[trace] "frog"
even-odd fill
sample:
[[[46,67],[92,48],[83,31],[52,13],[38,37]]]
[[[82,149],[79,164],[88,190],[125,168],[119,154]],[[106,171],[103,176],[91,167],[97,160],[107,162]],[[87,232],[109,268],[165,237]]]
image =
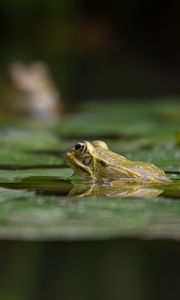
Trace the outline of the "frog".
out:
[[[74,176],[86,178],[86,180],[90,180],[94,182],[101,179],[108,180],[117,179],[128,183],[128,184],[133,182],[141,184],[154,183],[164,183],[171,182],[171,179],[167,176],[163,170],[151,163],[147,162],[130,160],[123,156],[110,150],[105,142],[100,140],[96,140],[92,141],[82,141],[78,143],[66,153],[66,159],[68,164],[74,171]]]

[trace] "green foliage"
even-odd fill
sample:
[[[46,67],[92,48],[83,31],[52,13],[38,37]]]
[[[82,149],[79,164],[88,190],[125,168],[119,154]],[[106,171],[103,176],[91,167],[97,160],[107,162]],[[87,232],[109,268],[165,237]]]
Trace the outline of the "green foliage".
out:
[[[56,239],[98,239],[118,237],[160,238],[180,239],[180,186],[179,182],[180,176],[180,149],[175,136],[180,127],[178,120],[180,114],[177,103],[165,104],[151,106],[126,104],[110,103],[90,103],[82,106],[78,112],[63,118],[56,126],[44,129],[34,126],[30,128],[17,125],[16,129],[3,121],[0,136],[0,238],[11,239]],[[69,193],[74,185],[79,184],[71,178],[73,171],[65,166],[64,154],[67,148],[84,139],[102,139],[107,142],[111,149],[124,155],[133,160],[142,160],[154,163],[165,170],[174,181],[166,186],[158,186],[162,191],[158,196],[150,199],[129,197],[125,198],[121,196],[113,197],[99,196],[86,193],[73,196]],[[91,189],[84,182],[83,187],[85,191]]]
[[[23,166],[32,166],[38,165],[36,166],[43,165],[59,165],[61,164],[63,160],[62,159],[52,155],[40,154],[26,152],[24,151],[14,150],[11,148],[2,147],[0,151],[0,165],[3,166],[11,167],[12,165],[17,168]]]
[[[161,238],[180,238],[180,225],[179,220],[180,208],[180,204],[178,200],[171,201],[170,199],[164,198],[148,200],[120,199],[100,199],[86,198],[82,199],[60,198],[56,196],[39,196],[34,193],[22,190],[20,191],[4,189],[0,189],[0,195],[1,199],[0,204],[0,238],[37,239],[99,239],[117,237]]]
[[[73,173],[71,169],[67,168],[46,168],[48,169],[42,168],[44,169],[37,169],[17,170],[0,170],[0,183],[7,182],[18,182],[23,179],[30,177],[34,177],[43,179],[43,177],[53,177],[65,179],[69,178],[72,174]]]
[[[61,148],[61,144],[59,139],[53,133],[48,131],[49,130],[37,129],[35,130],[27,128],[26,129],[18,128],[14,129],[14,128],[6,128],[1,132],[0,137],[0,147],[8,147],[14,150],[31,150],[31,151],[48,149],[49,150],[60,150]]]

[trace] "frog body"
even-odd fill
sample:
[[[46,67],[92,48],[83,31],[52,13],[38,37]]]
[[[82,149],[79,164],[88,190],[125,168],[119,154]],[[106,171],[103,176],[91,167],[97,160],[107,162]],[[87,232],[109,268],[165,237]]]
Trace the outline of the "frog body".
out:
[[[106,144],[102,141],[93,141],[91,142],[86,141],[76,144],[71,150],[67,152],[66,157],[68,163],[74,170],[75,175],[82,176],[92,179],[96,180],[101,179],[123,179],[132,181],[140,183],[147,182],[167,182],[171,181],[166,175],[164,171],[154,165],[150,163],[139,161],[132,161],[119,154],[113,152],[109,150]]]

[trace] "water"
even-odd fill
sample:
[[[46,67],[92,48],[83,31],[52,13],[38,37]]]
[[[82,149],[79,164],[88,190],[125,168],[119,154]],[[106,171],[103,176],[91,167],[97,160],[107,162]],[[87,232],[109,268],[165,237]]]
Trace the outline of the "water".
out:
[[[160,106],[150,108],[145,106],[121,105],[112,102],[110,106],[96,103],[86,104],[82,110],[63,118],[53,126],[43,128],[36,122],[12,121],[9,125],[6,120],[1,120],[3,130],[0,135],[0,247],[1,251],[0,262],[0,299],[6,300],[57,299],[108,299],[179,299],[179,291],[180,215],[179,159],[180,151],[176,133],[179,129],[179,123],[168,116],[168,108],[164,116]],[[132,159],[152,162],[167,171],[173,182],[165,186],[149,186],[143,187],[121,186],[115,189],[107,183],[89,184],[82,182],[76,182],[71,179],[72,171],[68,168],[64,158],[65,152],[81,139],[102,139],[107,142],[110,148]]]

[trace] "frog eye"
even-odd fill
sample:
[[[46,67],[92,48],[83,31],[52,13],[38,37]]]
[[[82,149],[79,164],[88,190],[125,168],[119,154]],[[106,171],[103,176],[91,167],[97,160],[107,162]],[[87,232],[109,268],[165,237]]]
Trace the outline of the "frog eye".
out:
[[[74,149],[77,151],[78,151],[79,154],[85,153],[84,152],[86,149],[86,145],[83,141],[82,143],[79,143],[75,145]]]
[[[84,165],[89,166],[93,163],[93,158],[90,156],[85,156],[82,161]]]
[[[79,150],[81,148],[81,144],[76,144],[75,146],[75,150]]]

